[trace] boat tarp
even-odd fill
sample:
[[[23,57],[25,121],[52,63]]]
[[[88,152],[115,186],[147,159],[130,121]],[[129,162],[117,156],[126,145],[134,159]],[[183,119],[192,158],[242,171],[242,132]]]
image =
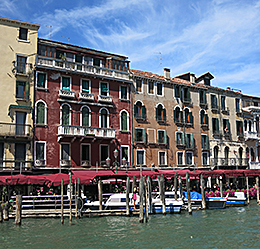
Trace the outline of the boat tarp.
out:
[[[191,199],[196,200],[202,200],[202,195],[200,193],[196,192],[190,192],[190,195]],[[184,198],[188,199],[187,193],[188,192],[184,191],[183,190]]]

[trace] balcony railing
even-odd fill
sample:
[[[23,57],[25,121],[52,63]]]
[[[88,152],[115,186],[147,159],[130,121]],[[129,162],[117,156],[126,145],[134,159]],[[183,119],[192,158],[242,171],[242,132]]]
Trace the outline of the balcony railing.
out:
[[[33,64],[29,63],[18,62],[16,60],[15,65],[15,74],[27,75],[29,73],[29,69],[32,69],[32,65]]]
[[[98,95],[98,102],[101,102],[112,103],[112,96],[110,96]]]
[[[0,123],[0,136],[4,136],[19,137],[32,137],[32,129],[30,125],[22,124],[4,123]]]
[[[22,160],[16,159],[18,160],[9,159],[5,159],[7,160],[0,159],[0,170],[20,170],[20,171],[24,170],[28,170],[32,168],[33,162],[34,161],[26,160]]]
[[[79,99],[91,101],[94,101],[94,94],[80,92],[79,95]]]
[[[253,140],[258,139],[257,136],[257,132],[247,131],[244,132],[245,138],[245,140]]]
[[[59,93],[59,97],[60,97],[75,98],[75,92],[74,91],[62,90],[60,88]]]
[[[86,136],[90,136],[108,138],[115,138],[115,129],[105,128],[88,127],[76,126],[72,126],[62,125],[58,127],[58,135],[61,136],[82,136],[82,137]]]
[[[117,78],[127,80],[129,80],[129,73],[115,70],[111,69],[103,68],[95,66],[78,63],[61,60],[54,58],[50,58],[39,56],[37,58],[37,65],[40,66],[44,66],[63,69],[71,71],[75,71],[92,74]]]
[[[212,158],[211,161],[211,166],[215,166],[219,167],[224,166],[228,167],[229,166],[248,166],[248,159],[246,158],[240,158],[242,159],[236,158]]]

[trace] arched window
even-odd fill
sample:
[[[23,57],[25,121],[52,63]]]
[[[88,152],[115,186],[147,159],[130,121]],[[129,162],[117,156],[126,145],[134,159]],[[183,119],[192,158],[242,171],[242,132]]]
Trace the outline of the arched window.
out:
[[[255,160],[255,153],[253,148],[250,149],[251,158],[251,162],[254,162]]]
[[[100,127],[103,128],[108,128],[108,112],[107,110],[103,108],[100,112]]]
[[[229,157],[229,147],[225,147],[224,154],[225,152],[225,159],[228,159]]]
[[[174,111],[174,122],[177,123],[183,123],[183,113],[180,108],[180,107],[177,106]]]
[[[160,122],[161,121],[167,122],[166,121],[166,109],[164,109],[164,107],[160,104],[159,104],[156,109],[156,120]]]
[[[218,160],[219,148],[220,147],[216,146],[214,148],[214,165],[218,165]]]
[[[243,150],[243,149],[241,146],[239,149],[239,163],[240,167],[242,164]]]
[[[137,101],[135,105],[134,106],[134,115],[136,119],[146,119],[146,109],[144,105],[143,105],[141,101]]]
[[[250,133],[251,131],[251,129],[252,123],[250,119],[248,123],[248,129]]]
[[[44,125],[45,123],[45,104],[42,102],[38,102],[36,106],[36,124],[40,124]]]
[[[201,121],[201,125],[208,125],[208,116],[205,111],[206,110],[201,110],[200,115]]]
[[[126,111],[122,111],[121,114],[121,130],[124,131],[128,131],[128,118],[127,113]]]
[[[91,126],[90,125],[90,113],[89,108],[85,106],[85,107],[82,108],[81,113],[81,122],[82,126],[87,127]]]
[[[189,112],[191,111],[187,108],[184,109],[185,123],[188,124],[193,124],[193,119],[192,112]]]
[[[246,132],[247,130],[247,120],[244,120],[244,128]]]
[[[66,104],[65,103],[62,107],[61,112],[62,117],[61,118],[61,124],[64,125],[70,125],[70,106]]]
[[[256,117],[256,132],[259,133],[259,117]],[[259,158],[260,158],[260,157],[259,156]]]

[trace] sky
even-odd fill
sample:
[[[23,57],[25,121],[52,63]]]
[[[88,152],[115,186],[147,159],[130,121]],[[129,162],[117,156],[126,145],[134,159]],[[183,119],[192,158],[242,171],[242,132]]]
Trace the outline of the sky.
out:
[[[131,62],[131,68],[161,74],[164,67],[170,68],[172,77],[188,72],[194,73],[197,77],[206,72],[213,74],[215,78],[211,84],[215,86],[240,90],[245,94],[260,96],[259,78],[260,66],[260,0],[129,0],[13,0],[0,0],[0,16],[40,24],[39,37],[54,40],[127,56]]]

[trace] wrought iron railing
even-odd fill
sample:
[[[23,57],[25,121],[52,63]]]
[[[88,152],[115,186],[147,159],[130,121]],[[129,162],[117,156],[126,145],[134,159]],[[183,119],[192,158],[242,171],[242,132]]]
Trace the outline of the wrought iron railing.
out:
[[[4,123],[0,122],[0,135],[9,136],[26,137],[32,137],[32,130],[31,125],[23,124],[22,124]]]
[[[211,161],[211,166],[248,166],[248,159],[246,158],[212,158]]]

